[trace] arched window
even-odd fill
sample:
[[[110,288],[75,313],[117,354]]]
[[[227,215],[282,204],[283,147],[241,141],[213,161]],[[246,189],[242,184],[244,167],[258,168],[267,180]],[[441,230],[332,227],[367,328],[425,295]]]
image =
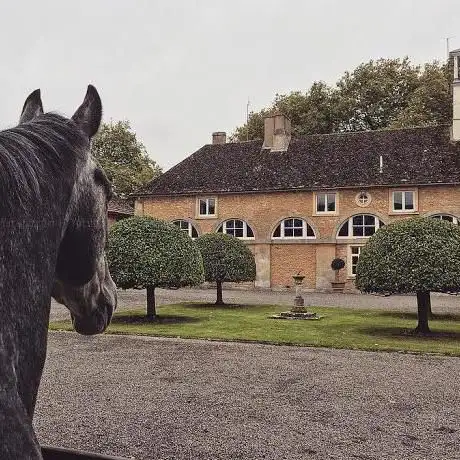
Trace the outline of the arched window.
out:
[[[192,238],[196,238],[198,237],[198,233],[195,227],[189,222],[185,220],[176,220],[172,222],[172,223],[178,226],[181,230],[185,232]]]
[[[249,239],[254,238],[254,234],[251,228],[245,221],[236,219],[231,219],[225,221],[221,224],[217,230],[217,232],[228,234],[238,238],[242,238]]]
[[[299,218],[289,218],[283,220],[276,228],[273,233],[272,238],[304,238],[312,239],[316,238],[313,228],[304,220]]]
[[[439,214],[435,215],[429,216],[436,219],[438,219],[452,223],[456,225],[460,225],[459,219],[456,217],[451,215],[445,214]]]
[[[337,238],[367,238],[371,236],[380,228],[384,226],[383,222],[375,216],[368,214],[361,214],[353,216],[343,223],[338,232]]]

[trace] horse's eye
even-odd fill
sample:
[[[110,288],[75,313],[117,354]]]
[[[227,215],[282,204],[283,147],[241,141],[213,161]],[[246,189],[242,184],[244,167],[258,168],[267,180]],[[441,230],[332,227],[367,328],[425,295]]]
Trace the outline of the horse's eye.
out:
[[[108,181],[108,180],[105,174],[102,169],[98,168],[97,167],[94,171],[94,178],[97,184],[98,183],[100,185],[105,186]]]
[[[94,178],[96,183],[104,187],[108,201],[109,200],[111,199],[113,195],[112,186],[110,182],[102,169],[98,168],[97,167],[94,171]]]

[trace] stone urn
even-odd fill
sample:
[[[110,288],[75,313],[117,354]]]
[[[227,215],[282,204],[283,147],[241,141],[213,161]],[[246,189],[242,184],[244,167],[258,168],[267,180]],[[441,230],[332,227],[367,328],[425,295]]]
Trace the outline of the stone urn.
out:
[[[305,277],[299,273],[293,276],[295,290],[294,307],[291,311],[295,311],[296,308],[303,309],[304,305],[304,300],[302,296],[302,284]]]
[[[295,291],[294,305],[290,311],[281,312],[280,314],[270,316],[270,318],[276,319],[303,320],[317,320],[321,317],[315,313],[307,311],[307,307],[304,306],[305,303],[301,292],[303,280],[306,277],[298,273],[292,277],[294,281]]]

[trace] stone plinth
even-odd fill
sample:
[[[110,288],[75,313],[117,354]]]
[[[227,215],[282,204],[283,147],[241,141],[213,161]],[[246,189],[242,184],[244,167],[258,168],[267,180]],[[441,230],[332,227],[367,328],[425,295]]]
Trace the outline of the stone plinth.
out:
[[[269,318],[276,319],[310,320],[319,320],[321,317],[315,313],[311,312],[303,311],[294,311],[294,308],[293,310],[284,312],[282,312],[278,315],[274,315]]]

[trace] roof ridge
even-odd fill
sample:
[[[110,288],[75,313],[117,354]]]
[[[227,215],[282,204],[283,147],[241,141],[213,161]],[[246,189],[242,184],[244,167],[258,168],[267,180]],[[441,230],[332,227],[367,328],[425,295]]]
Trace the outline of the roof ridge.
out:
[[[203,145],[205,146],[223,146],[237,144],[247,144],[259,142],[263,142],[263,139],[251,139],[253,140],[239,141],[234,142],[230,141],[223,144],[215,144],[209,143]]]
[[[444,127],[448,127],[451,125],[447,123],[440,123],[440,124],[424,126],[403,127],[397,128],[382,128],[371,130],[349,131],[345,131],[326,133],[316,133],[297,135],[292,135],[292,139],[296,140],[301,139],[307,138],[315,136],[325,136],[323,137],[331,136],[356,135],[368,133],[378,133],[383,132],[387,133],[390,132],[407,131],[422,130],[439,128]],[[251,139],[253,140],[230,142],[223,144],[214,144],[210,143],[204,144],[202,148],[206,146],[221,146],[239,144],[247,144],[259,142],[263,142],[263,139]],[[200,149],[196,150],[199,151]]]
[[[314,136],[325,136],[323,137],[332,136],[355,135],[370,133],[379,133],[383,132],[388,133],[388,132],[407,131],[422,130],[438,128],[444,127],[448,127],[451,125],[446,123],[442,124],[423,126],[406,127],[396,128],[381,128],[373,130],[350,131],[346,131],[327,133],[323,133],[305,134],[298,136],[291,136],[295,139],[299,139],[306,138]]]

